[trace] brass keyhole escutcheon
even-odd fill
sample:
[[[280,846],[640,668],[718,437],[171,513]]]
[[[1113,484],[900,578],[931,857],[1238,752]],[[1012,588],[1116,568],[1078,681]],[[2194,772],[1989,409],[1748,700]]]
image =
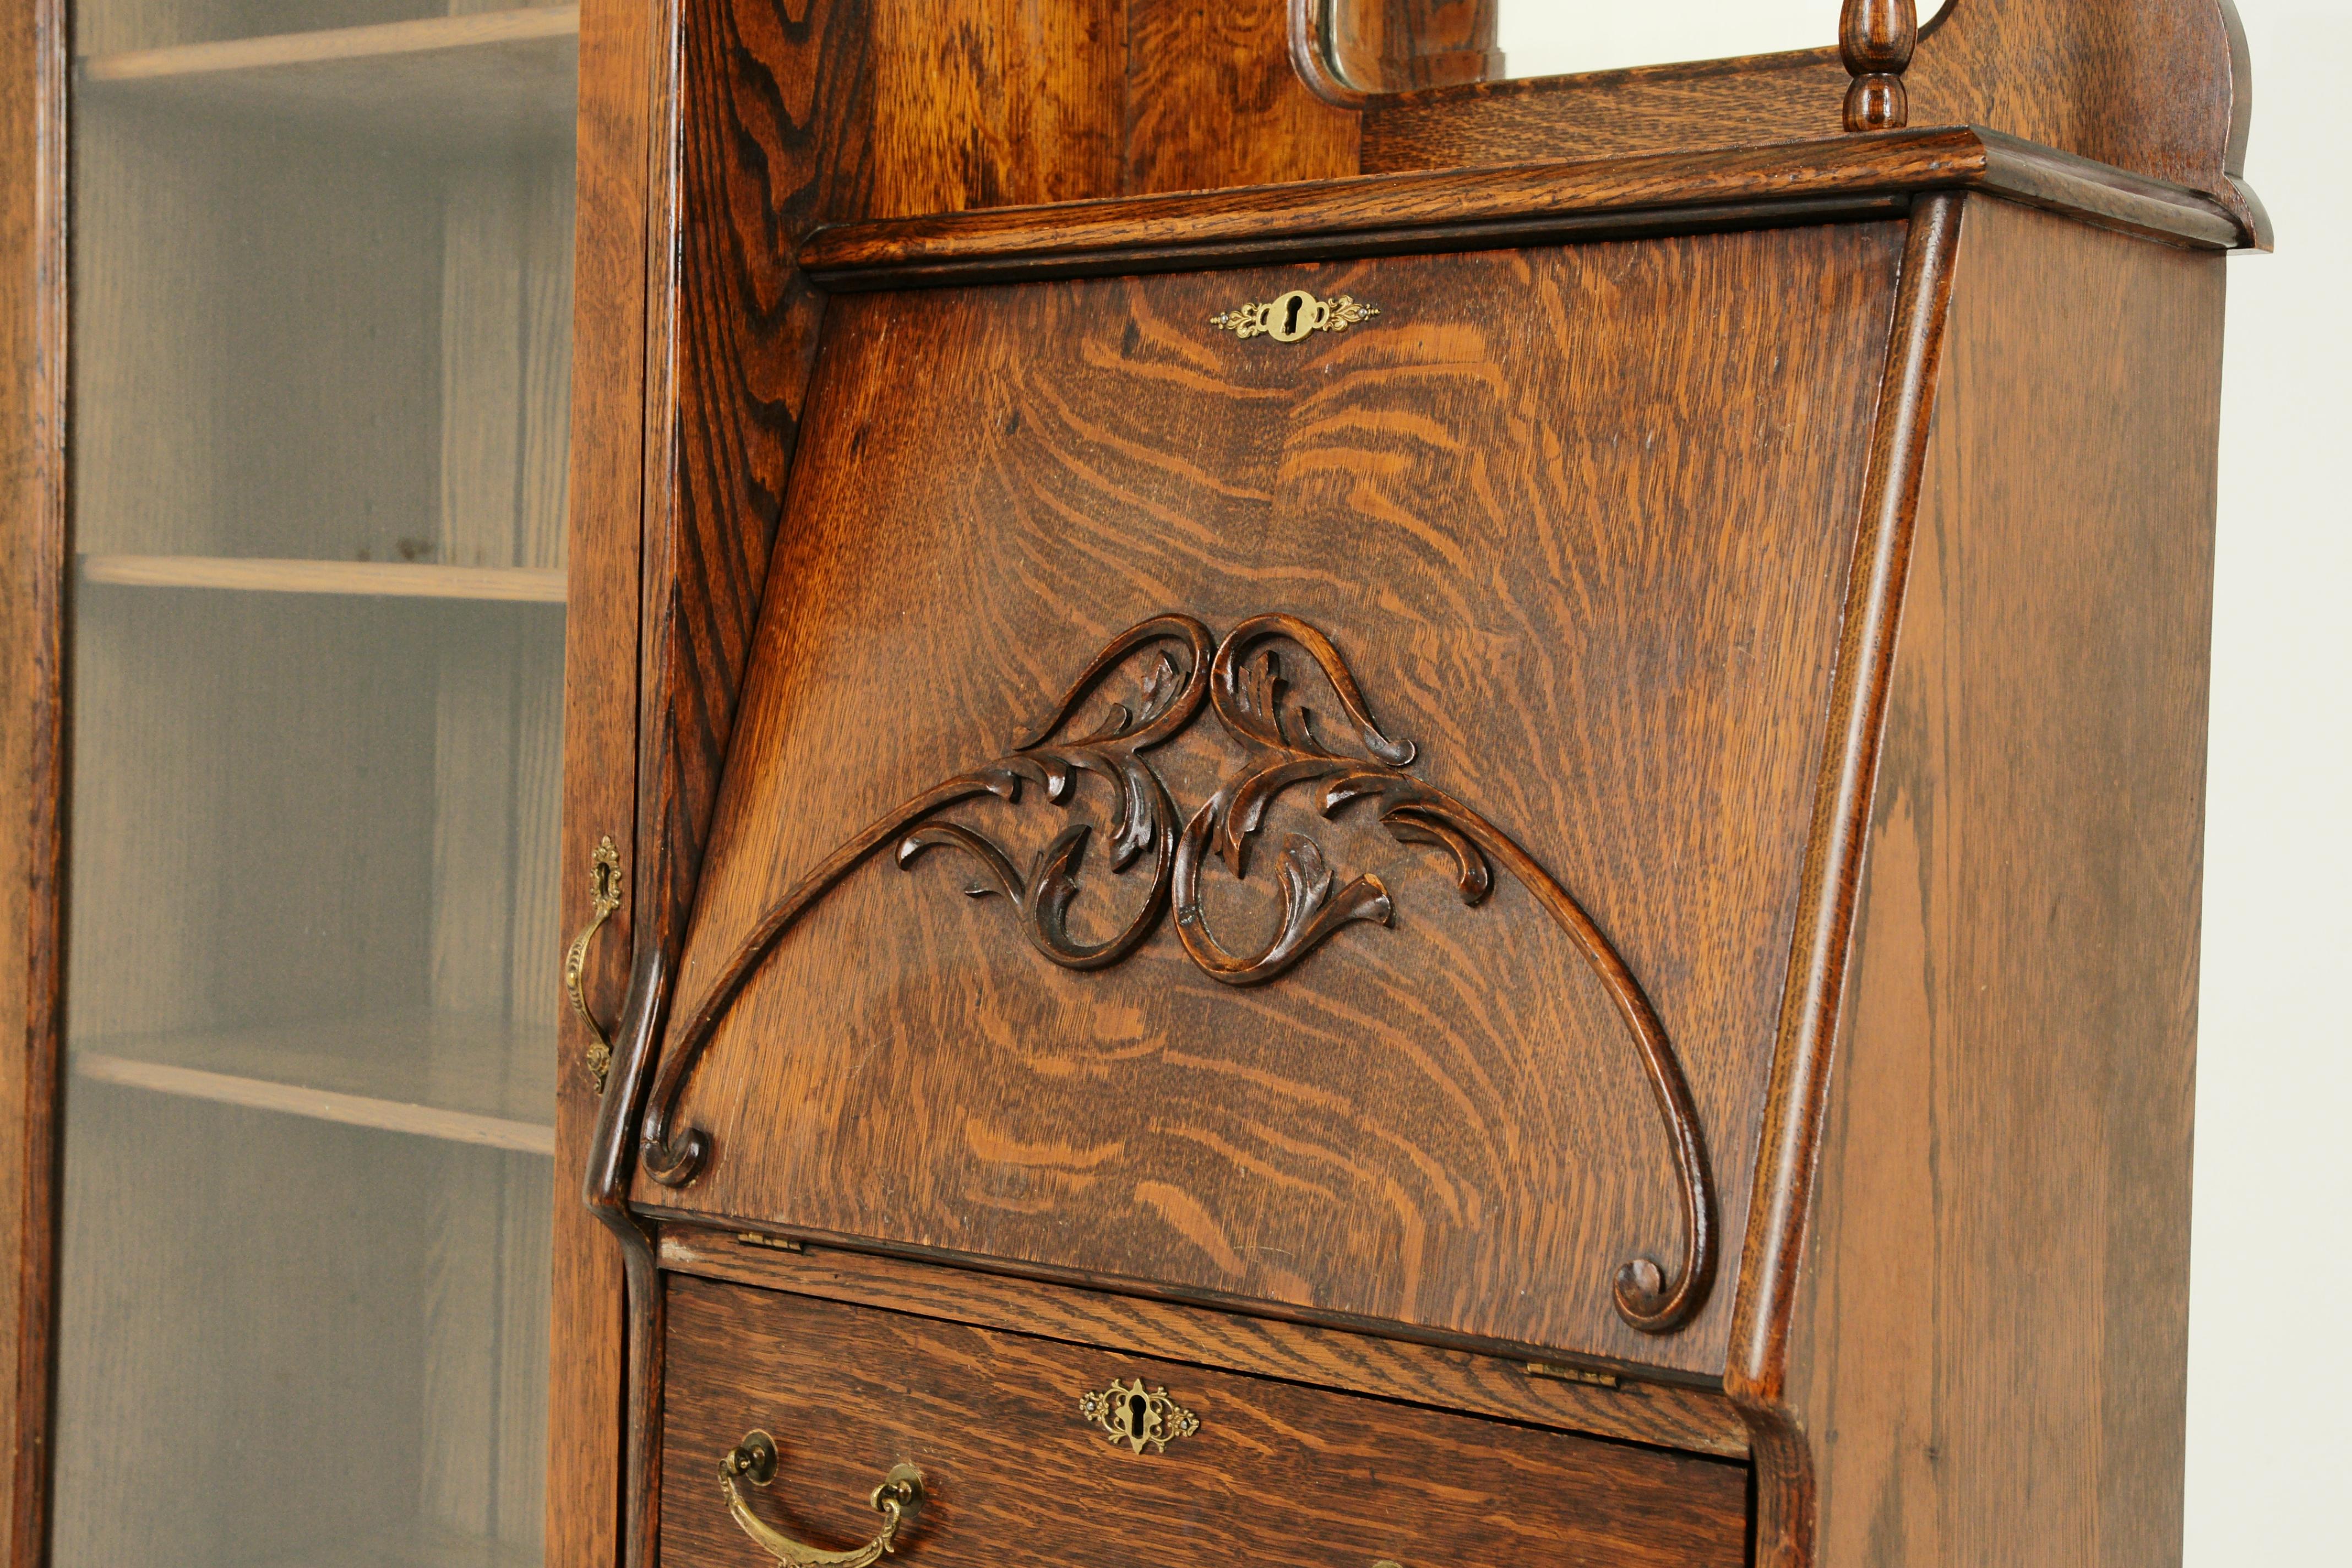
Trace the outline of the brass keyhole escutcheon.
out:
[[[1139,1456],[1147,1450],[1164,1452],[1169,1443],[1192,1435],[1200,1429],[1200,1418],[1171,1399],[1165,1388],[1147,1388],[1139,1377],[1129,1384],[1115,1380],[1103,1391],[1083,1394],[1077,1403],[1082,1416],[1117,1445],[1124,1445]]]
[[[1211,325],[1244,339],[1265,336],[1284,343],[1297,343],[1317,331],[1342,331],[1381,313],[1379,309],[1343,294],[1323,300],[1304,289],[1293,289],[1266,302],[1241,305],[1213,317]]]
[[[1277,342],[1295,342],[1321,327],[1328,318],[1330,308],[1305,290],[1291,290],[1274,301],[1276,320],[1268,331]]]

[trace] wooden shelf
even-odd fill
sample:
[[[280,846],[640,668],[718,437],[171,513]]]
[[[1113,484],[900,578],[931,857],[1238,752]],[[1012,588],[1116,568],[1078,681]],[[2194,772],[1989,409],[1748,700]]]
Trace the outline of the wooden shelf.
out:
[[[77,1046],[69,1058],[77,1078],[187,1098],[551,1158],[553,1152],[553,1030],[520,1031],[473,1019],[409,1015],[259,1028],[101,1039]]]
[[[577,102],[578,5],[563,5],[86,56],[81,63],[84,87],[103,102],[132,101],[326,122],[357,132],[479,143],[504,138],[538,142],[570,140]]]
[[[464,567],[431,564],[247,558],[97,554],[79,557],[84,583],[121,586],[196,588],[252,592],[431,598],[558,604],[565,601],[565,574],[560,570]]]
[[[510,1545],[426,1528],[406,1536],[396,1534],[388,1540],[341,1542],[327,1549],[254,1561],[247,1568],[541,1568],[542,1557]]]

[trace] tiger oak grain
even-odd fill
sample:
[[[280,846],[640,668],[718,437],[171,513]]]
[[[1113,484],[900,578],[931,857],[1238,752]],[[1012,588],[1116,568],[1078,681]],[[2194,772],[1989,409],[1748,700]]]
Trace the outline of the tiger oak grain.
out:
[[[777,1480],[752,1500],[769,1524],[813,1545],[842,1550],[872,1536],[877,1522],[864,1499],[891,1464],[908,1460],[923,1470],[929,1498],[899,1550],[905,1560],[944,1568],[1226,1561],[1298,1568],[1389,1559],[1423,1568],[1469,1568],[1527,1560],[1585,1568],[1729,1568],[1745,1561],[1745,1467],[1340,1395],[1166,1362],[673,1276],[663,1465],[675,1480],[663,1531],[665,1562],[759,1568],[771,1562],[729,1519],[714,1480],[718,1459],[755,1426],[773,1433],[782,1455]],[[1113,1443],[1079,1415],[1079,1395],[1139,1377],[1199,1417],[1200,1431],[1140,1455]]]
[[[1692,1081],[1732,1235],[1739,1230],[1841,596],[1901,230],[1858,225],[1338,267],[836,300],[796,488],[672,1016],[688,1016],[709,969],[793,878],[896,802],[1000,752],[1115,630],[1166,608],[1226,626],[1265,608],[1298,612],[1337,638],[1384,726],[1419,744],[1425,776],[1496,820],[1582,900],[1652,995]],[[1272,986],[1236,994],[1200,975],[1165,934],[1119,968],[1087,975],[1051,971],[943,866],[856,873],[770,959],[716,1035],[680,1112],[716,1135],[711,1168],[680,1194],[640,1181],[642,1204],[1147,1282],[1164,1288],[1706,1373],[1720,1367],[1727,1294],[1664,1340],[1625,1328],[1609,1300],[1619,1262],[1682,1245],[1668,1153],[1637,1065],[1594,979],[1516,885],[1465,909],[1435,863],[1341,821],[1314,826],[1337,867],[1391,881],[1396,929],[1355,928]],[[1381,318],[1294,347],[1215,333],[1210,315],[1297,282],[1376,302]],[[1171,787],[1196,805],[1233,758],[1206,732],[1168,747]],[[971,816],[1035,847],[1063,813],[1034,805]],[[1229,879],[1210,888],[1212,917],[1246,931],[1269,900]],[[1629,356],[1606,345],[1665,319],[1706,321]],[[1105,877],[1077,905],[1116,916],[1136,895]]]

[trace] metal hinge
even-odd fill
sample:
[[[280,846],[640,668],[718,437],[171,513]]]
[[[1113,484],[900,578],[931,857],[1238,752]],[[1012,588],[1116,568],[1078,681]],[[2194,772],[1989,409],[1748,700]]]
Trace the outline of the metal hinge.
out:
[[[734,1239],[743,1245],[794,1253],[805,1253],[807,1244],[796,1239],[772,1237],[756,1233],[736,1233]]]
[[[1612,1390],[1619,1387],[1621,1380],[1614,1374],[1592,1371],[1564,1364],[1531,1362],[1525,1363],[1525,1371],[1531,1375]]]

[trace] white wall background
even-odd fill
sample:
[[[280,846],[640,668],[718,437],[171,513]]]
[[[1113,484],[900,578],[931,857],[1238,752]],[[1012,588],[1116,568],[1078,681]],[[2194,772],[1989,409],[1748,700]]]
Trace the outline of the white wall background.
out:
[[[2247,177],[2276,220],[2278,254],[2231,259],[2217,576],[2192,1276],[2186,1568],[2296,1568],[2352,1563],[2343,1500],[2352,1489],[2352,1386],[2345,1346],[2352,1322],[2352,214],[2341,151],[2352,143],[2352,0],[2238,0],[2253,52],[2254,120]],[[1644,8],[1590,0],[1503,0],[1503,45],[1516,76],[1815,46],[1834,40],[1839,0],[1696,0]]]
[[[2352,5],[2344,0],[2239,0],[2253,55],[2254,115],[2247,176],[2277,224],[2277,255],[2231,258],[2224,393],[2193,1237],[2187,1562],[2189,1568],[2346,1563],[2352,1554],[2343,1500],[2352,1484],[2352,1382],[2343,1347],[2352,1321],[2352,1021],[2344,984],[2352,973],[2352,489],[2346,483],[2352,449],[2352,229],[2340,152],[2351,140]]]

